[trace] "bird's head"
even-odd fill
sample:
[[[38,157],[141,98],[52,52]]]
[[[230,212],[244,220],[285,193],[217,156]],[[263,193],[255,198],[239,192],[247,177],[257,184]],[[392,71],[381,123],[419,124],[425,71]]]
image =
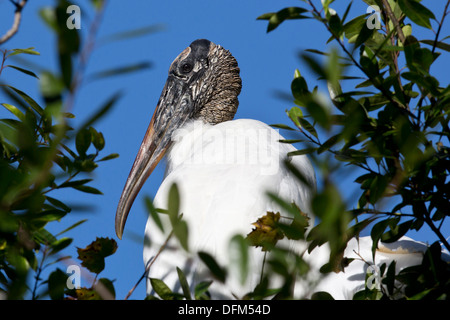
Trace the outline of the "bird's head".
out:
[[[230,52],[206,39],[200,39],[193,42],[177,56],[170,66],[167,80],[127,180],[118,205],[115,224],[117,237],[121,238],[126,220],[134,200],[148,177],[171,145],[173,133],[189,120],[200,119],[206,123],[215,124],[233,119],[238,107],[238,96],[241,90],[241,81],[237,62]]]

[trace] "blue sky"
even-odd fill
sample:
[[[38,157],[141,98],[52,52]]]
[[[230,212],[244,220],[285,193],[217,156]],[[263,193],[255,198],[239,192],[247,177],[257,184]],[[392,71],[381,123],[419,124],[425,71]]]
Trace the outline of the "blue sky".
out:
[[[106,260],[106,268],[100,276],[115,279],[117,298],[122,299],[143,273],[142,250],[142,241],[147,218],[143,204],[144,195],[154,196],[163,176],[164,166],[160,165],[146,182],[130,213],[123,240],[117,240],[114,230],[114,218],[117,204],[126,179],[167,77],[169,65],[177,55],[195,39],[206,38],[230,50],[239,63],[243,85],[238,112],[235,118],[254,118],[270,124],[279,123],[290,124],[285,113],[293,104],[279,98],[275,92],[290,93],[290,85],[295,69],[299,68],[312,87],[315,83],[324,91],[324,84],[317,81],[297,56],[300,51],[309,48],[325,51],[324,44],[329,36],[324,27],[314,20],[287,21],[272,33],[266,34],[267,22],[255,20],[260,14],[276,11],[288,6],[304,6],[304,2],[296,1],[254,0],[224,1],[198,0],[136,1],[110,1],[100,28],[98,38],[129,30],[152,25],[160,25],[160,31],[146,36],[103,45],[95,49],[89,61],[86,75],[100,71],[133,63],[151,61],[152,68],[141,72],[106,80],[85,82],[78,95],[73,112],[77,117],[73,123],[75,127],[92,115],[95,110],[118,90],[122,90],[124,95],[111,112],[94,126],[105,135],[106,145],[103,154],[120,153],[120,158],[103,163],[93,174],[93,185],[105,194],[101,196],[90,195],[75,191],[54,193],[52,197],[59,197],[70,203],[83,203],[91,209],[85,212],[74,211],[60,224],[54,223],[50,229],[56,233],[78,220],[88,218],[88,221],[68,234],[76,240],[69,253],[76,257],[76,246],[85,247],[98,236],[115,238],[118,242],[118,252]],[[53,70],[58,69],[54,51],[55,39],[38,16],[38,9],[54,2],[47,0],[29,2],[25,10],[19,34],[5,44],[7,48],[21,48],[36,47],[42,56],[30,57],[29,61]],[[0,79],[38,98],[38,81],[12,70],[5,70]],[[13,10],[10,1],[0,0],[0,33],[9,28]],[[82,32],[86,32],[92,16],[88,1],[80,1],[82,20]],[[343,195],[351,195],[357,186],[352,183],[352,174],[338,184]],[[368,5],[356,0],[349,14],[348,20],[365,13]],[[436,68],[438,78],[444,86],[448,83],[448,77],[445,73],[445,61],[442,57]],[[440,19],[443,5],[438,1],[424,1]],[[412,235],[417,239],[430,242],[437,240],[428,231]],[[142,282],[131,298],[140,299],[145,296],[145,286]],[[427,35],[427,39],[434,39],[434,33],[415,25],[413,30]],[[348,1],[337,1],[333,6],[341,14]],[[5,110],[0,109],[0,117],[10,117]],[[450,234],[450,228],[447,224],[443,229],[445,235]],[[443,29],[443,36],[448,27],[448,22]],[[0,95],[1,102],[5,102],[4,97]]]

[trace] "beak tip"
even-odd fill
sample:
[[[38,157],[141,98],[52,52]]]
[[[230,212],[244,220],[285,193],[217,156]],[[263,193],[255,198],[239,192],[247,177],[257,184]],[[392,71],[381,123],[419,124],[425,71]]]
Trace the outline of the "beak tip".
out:
[[[120,218],[119,215],[116,215],[115,227],[115,231],[117,236],[121,241],[122,239],[124,228],[124,224]]]

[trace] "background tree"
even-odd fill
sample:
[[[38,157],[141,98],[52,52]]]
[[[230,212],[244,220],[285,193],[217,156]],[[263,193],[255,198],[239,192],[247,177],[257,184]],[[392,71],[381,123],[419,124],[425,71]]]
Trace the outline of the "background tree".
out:
[[[258,17],[269,21],[267,31],[270,32],[289,19],[315,19],[330,33],[329,41],[337,45],[327,53],[313,48],[300,56],[321,80],[326,81],[333,106],[323,101],[317,88],[311,89],[306,80],[297,69],[291,88],[296,106],[287,112],[296,128],[281,127],[299,132],[299,141],[307,142],[307,147],[291,155],[310,154],[322,172],[323,186],[313,201],[313,213],[323,220],[311,232],[312,248],[327,241],[332,249],[328,270],[342,267],[342,253],[348,240],[370,226],[374,253],[380,242],[394,242],[411,230],[430,228],[436,236],[424,258],[421,266],[407,268],[394,277],[404,283],[407,298],[449,299],[450,289],[449,265],[441,260],[441,247],[450,250],[448,238],[441,230],[449,214],[449,110],[450,104],[449,85],[433,76],[432,67],[437,59],[444,59],[450,48],[441,32],[450,2],[442,3],[442,11],[438,17],[417,0],[374,0],[365,2],[374,10],[350,20],[348,16],[352,1],[341,14],[331,8],[334,1],[322,1],[322,8],[311,1],[305,1],[305,7],[292,7]],[[329,178],[332,170],[339,170],[343,164],[362,174],[355,180],[361,189],[358,202],[341,205],[344,201]],[[435,39],[418,39],[414,36],[416,28],[434,29]],[[380,298],[389,296],[388,292],[372,292],[366,290],[356,298]],[[348,91],[342,89],[341,82],[352,82]],[[394,274],[389,276],[384,283],[393,283]],[[436,21],[436,28],[432,28],[432,20]]]
[[[301,59],[310,69],[296,71],[291,87],[295,107],[286,112],[293,124],[276,126],[291,136],[285,143],[300,143],[302,149],[294,154],[309,154],[314,161],[320,178],[318,193],[313,203],[313,211],[321,220],[310,235],[311,248],[328,241],[332,249],[330,261],[322,271],[334,270],[346,263],[342,251],[350,237],[363,232],[370,232],[374,243],[394,241],[409,231],[429,228],[435,236],[422,264],[395,275],[385,270],[387,283],[392,283],[394,277],[405,284],[408,298],[449,298],[449,267],[440,257],[441,245],[449,250],[448,236],[444,232],[448,211],[449,89],[446,79],[439,79],[432,69],[450,50],[443,27],[449,8],[449,1],[442,3],[442,12],[433,12],[418,0],[365,1],[378,11],[351,16],[351,8],[357,4],[351,2],[340,12],[333,10],[338,4],[333,1],[304,1],[301,5],[262,15],[259,19],[268,21],[268,31],[294,22],[299,34],[305,33],[301,25],[313,20],[329,34],[328,43],[336,45],[330,51],[324,50],[325,44],[301,54]],[[48,71],[49,67],[33,68],[28,62],[44,59],[32,43],[24,49],[9,48],[10,38],[20,35],[20,19],[30,3],[26,1],[11,1],[12,22],[0,40],[2,59],[0,77],[3,108],[12,115],[0,122],[0,296],[6,298],[59,299],[65,297],[80,299],[114,298],[114,279],[98,279],[105,266],[104,258],[117,251],[115,241],[102,236],[77,252],[80,264],[90,271],[90,285],[78,291],[67,290],[68,275],[64,268],[74,241],[66,234],[85,225],[84,218],[54,232],[48,231],[59,221],[68,221],[75,208],[58,198],[58,191],[66,189],[99,194],[92,176],[102,161],[118,157],[113,153],[105,156],[105,136],[93,127],[121,100],[121,91],[110,90],[106,77],[119,76],[150,67],[148,62],[132,62],[125,66],[114,66],[89,76],[87,65],[90,57],[100,44],[131,38],[159,30],[153,25],[101,39],[97,36],[105,11],[106,1],[86,1],[91,7],[81,8],[89,17],[81,30],[67,28],[67,8],[72,2],[57,0],[53,5],[42,8],[39,13],[56,39],[57,71]],[[289,298],[293,272],[304,274],[309,270],[300,257],[289,257],[286,252],[272,248],[267,263],[267,269],[284,277],[284,287],[271,290],[264,281],[248,298],[260,298],[277,293],[279,298]],[[85,82],[99,79],[106,81],[98,95],[103,101],[89,117],[77,123],[75,103]],[[346,199],[334,181],[335,174],[350,169],[359,173],[355,183],[361,187],[356,202]],[[279,229],[274,234],[302,239],[304,224],[278,225],[275,214],[263,221]],[[207,281],[197,288],[195,297],[170,293],[161,280],[157,279],[153,283],[159,293],[154,298],[207,298]],[[6,70],[20,73],[39,83],[39,94],[33,96],[31,88],[9,84]],[[243,278],[246,273],[246,234],[232,239],[241,254],[235,263]],[[224,266],[218,266],[213,257],[205,253],[200,256],[220,280],[231,275]],[[388,292],[365,290],[354,298],[376,299],[389,297]],[[311,85],[317,78],[328,86],[331,100],[324,99],[320,86]],[[281,199],[275,199],[287,206],[297,222],[302,221],[299,211]],[[420,39],[417,35],[421,28],[433,30],[435,37]],[[325,294],[318,294],[313,298],[330,298]],[[379,30],[376,23],[377,13],[381,19]],[[90,103],[96,105],[95,95]],[[185,284],[182,273],[179,280]],[[87,242],[94,240],[95,234]]]
[[[112,281],[104,278],[97,279],[98,274],[105,268],[104,258],[115,252],[117,247],[115,240],[108,238],[98,238],[84,249],[78,248],[78,263],[65,253],[65,249],[72,244],[73,239],[64,235],[87,220],[82,219],[53,235],[47,227],[54,222],[63,220],[72,210],[70,206],[52,195],[55,191],[68,188],[87,193],[101,195],[101,191],[92,186],[92,173],[101,162],[117,158],[119,154],[99,155],[105,146],[105,137],[92,126],[111,109],[121,96],[120,92],[113,93],[93,114],[76,128],[72,128],[74,102],[85,78],[85,69],[95,44],[97,31],[105,8],[105,1],[92,1],[91,12],[94,18],[86,34],[82,35],[78,29],[68,27],[70,1],[59,0],[53,7],[44,7],[38,12],[56,38],[59,71],[53,72],[45,70],[38,75],[34,72],[17,65],[22,60],[13,60],[19,55],[41,55],[34,48],[18,49],[6,49],[4,44],[18,32],[22,13],[28,1],[12,2],[16,6],[13,26],[2,38],[0,77],[7,67],[39,80],[39,100],[26,93],[27,88],[15,88],[0,78],[0,88],[9,100],[1,104],[14,117],[0,120],[0,271],[0,297],[10,299],[30,298],[35,299],[47,298],[58,299],[65,297],[80,299],[114,298],[115,293]],[[74,288],[70,286],[64,265],[79,263],[96,276],[84,272],[82,276],[91,280],[91,288]],[[148,62],[111,69],[92,75],[93,79],[101,79],[144,69],[150,67]],[[152,31],[152,29],[143,29],[116,36],[123,39]]]

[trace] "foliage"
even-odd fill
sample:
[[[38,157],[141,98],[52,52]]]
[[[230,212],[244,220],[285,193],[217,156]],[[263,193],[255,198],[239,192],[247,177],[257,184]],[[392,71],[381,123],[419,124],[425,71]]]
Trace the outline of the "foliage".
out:
[[[87,61],[92,50],[100,18],[104,9],[104,1],[92,1],[92,12],[96,14],[85,40],[80,30],[67,28],[66,21],[69,16],[66,11],[71,2],[58,0],[54,6],[44,7],[39,12],[42,19],[54,35],[59,68],[55,72],[43,67],[39,74],[17,65],[21,60],[14,60],[18,56],[30,56],[41,59],[39,51],[32,47],[24,49],[6,49],[4,43],[1,48],[0,87],[8,100],[0,104],[14,116],[0,121],[0,298],[15,299],[31,298],[36,299],[50,298],[93,299],[115,296],[112,281],[104,278],[95,280],[105,266],[104,258],[115,252],[117,245],[113,239],[99,238],[86,248],[77,250],[83,266],[96,275],[91,288],[76,288],[70,291],[67,287],[68,274],[56,266],[59,262],[74,263],[66,252],[74,240],[65,234],[86,221],[81,220],[55,234],[50,233],[48,226],[62,220],[72,212],[71,207],[53,195],[57,190],[66,189],[99,195],[103,193],[95,187],[91,174],[101,162],[117,158],[119,154],[100,155],[105,146],[105,137],[92,126],[111,109],[121,96],[118,91],[97,108],[96,112],[77,128],[72,128],[74,100],[81,87]],[[37,79],[39,86],[39,97],[33,98],[22,88],[17,88],[8,84],[2,73],[7,67]],[[150,63],[132,63],[131,65],[105,71],[91,76],[95,80],[149,68]],[[153,32],[154,28],[145,28],[110,37],[109,42],[120,40],[141,34]]]
[[[409,0],[388,1],[368,0],[367,4],[380,9],[381,28],[370,27],[371,15],[364,14],[348,21],[352,1],[341,15],[330,7],[334,1],[322,1],[323,8],[319,8],[311,1],[304,1],[307,7],[287,8],[277,12],[261,15],[259,19],[268,20],[268,32],[274,30],[287,19],[314,19],[324,26],[330,35],[328,42],[338,44],[328,52],[310,48],[299,56],[320,79],[326,81],[332,104],[326,103],[317,87],[312,89],[297,69],[290,88],[296,105],[287,112],[295,127],[278,126],[298,133],[298,140],[309,142],[307,147],[292,154],[310,154],[321,168],[339,169],[341,164],[355,168],[361,175],[354,181],[361,189],[357,204],[345,204],[332,182],[331,171],[322,171],[323,187],[313,199],[313,213],[322,220],[310,233],[311,251],[320,243],[329,242],[331,249],[330,264],[332,271],[341,264],[343,251],[348,240],[370,225],[374,255],[380,241],[389,243],[397,240],[410,230],[418,230],[424,227],[430,228],[437,237],[425,256],[421,266],[405,269],[396,276],[386,268],[391,284],[394,278],[404,284],[407,298],[449,298],[449,265],[441,260],[441,245],[450,251],[450,244],[440,230],[449,214],[449,146],[450,138],[449,123],[450,87],[432,75],[432,67],[437,59],[444,59],[450,48],[440,33],[450,3],[443,4],[443,14],[440,20],[419,1]],[[435,32],[435,39],[418,39],[414,36],[416,28],[429,28]],[[388,291],[372,295],[364,295],[364,298],[394,298],[392,293]],[[432,277],[425,276],[431,266],[436,267]],[[347,92],[343,87],[352,87]]]
[[[287,20],[315,19],[326,28],[330,35],[328,42],[338,44],[327,52],[311,48],[300,54],[302,60],[327,86],[331,102],[325,100],[317,85],[313,89],[298,69],[290,86],[295,106],[286,112],[294,126],[279,124],[274,127],[291,131],[292,138],[284,143],[307,143],[303,149],[292,152],[290,156],[309,154],[320,169],[321,188],[313,198],[312,212],[320,220],[306,236],[304,229],[309,224],[303,218],[294,230],[281,223],[280,214],[269,212],[254,223],[255,228],[247,236],[233,239],[235,243],[239,241],[241,256],[234,262],[241,265],[240,274],[247,274],[245,258],[248,246],[260,247],[266,254],[265,265],[260,284],[242,299],[278,298],[292,298],[292,284],[295,276],[306,277],[310,267],[301,257],[275,245],[284,237],[310,242],[309,252],[328,242],[331,250],[329,261],[321,268],[321,272],[342,272],[353,261],[343,256],[347,242],[369,227],[373,243],[372,248],[373,256],[381,242],[388,243],[395,242],[409,231],[429,227],[437,237],[425,253],[421,265],[408,267],[396,274],[396,262],[382,264],[378,273],[381,283],[380,287],[367,287],[354,295],[353,299],[450,299],[450,266],[442,257],[442,247],[450,251],[449,243],[441,231],[449,212],[449,124],[450,86],[442,84],[432,73],[432,64],[450,49],[449,45],[442,40],[440,34],[450,1],[445,6],[441,20],[437,21],[435,15],[418,1],[410,0],[387,1],[367,0],[367,5],[378,6],[382,20],[378,29],[368,22],[373,16],[366,14],[347,20],[353,2],[348,4],[342,16],[330,7],[334,0],[322,1],[323,8],[318,9],[312,1],[304,1],[307,7],[292,7],[261,15],[259,19],[268,21],[267,32],[271,32]],[[360,190],[356,203],[346,203],[333,181],[333,174],[351,166],[360,175],[354,180]],[[232,274],[211,257],[201,257],[215,279],[222,282]],[[298,208],[272,195],[270,196],[293,216],[284,218],[293,219],[305,216]],[[418,39],[413,35],[418,26],[434,30],[435,39]],[[152,282],[160,298],[174,298],[174,294],[166,287]],[[311,295],[311,299],[334,299],[327,292],[317,292]],[[271,287],[270,279],[276,276],[283,280],[278,287]],[[306,180],[287,162],[288,168],[302,181]],[[176,298],[190,298],[186,292]],[[436,21],[437,29],[433,29],[431,21]],[[375,274],[367,272],[367,281]],[[179,272],[181,283],[184,276]]]
[[[292,298],[292,285],[296,277],[306,277],[310,268],[303,258],[276,244],[284,238],[310,242],[309,251],[328,242],[331,249],[329,260],[322,268],[322,272],[341,272],[351,261],[343,255],[347,242],[369,227],[374,253],[381,242],[393,242],[411,230],[430,228],[437,237],[425,254],[421,264],[395,273],[395,263],[381,266],[382,286],[380,290],[367,288],[355,294],[354,299],[384,299],[397,297],[396,282],[403,284],[406,299],[450,299],[450,268],[441,258],[441,245],[450,251],[450,246],[441,229],[449,213],[449,118],[450,88],[433,74],[433,64],[450,50],[441,33],[450,2],[446,2],[440,20],[418,0],[366,0],[367,5],[380,8],[381,29],[373,28],[375,16],[368,13],[349,20],[352,1],[341,14],[332,9],[333,0],[323,0],[321,9],[311,1],[305,0],[303,5],[260,15],[259,20],[268,21],[267,32],[272,32],[284,23],[301,23],[306,19],[315,20],[331,34],[327,43],[336,44],[327,52],[311,48],[300,54],[302,61],[327,85],[330,101],[296,69],[291,86],[294,106],[286,112],[293,124],[275,126],[290,131],[294,137],[284,143],[306,143],[306,147],[289,155],[309,154],[320,171],[320,187],[312,202],[313,213],[321,220],[308,234],[304,232],[310,222],[297,206],[269,194],[290,216],[269,212],[254,223],[255,228],[247,235],[236,235],[229,244],[235,253],[232,265],[223,267],[208,252],[199,252],[198,257],[211,272],[212,278],[196,285],[192,293],[183,270],[176,268],[182,293],[175,293],[160,279],[149,279],[156,294],[146,299],[210,299],[208,289],[213,281],[224,282],[236,272],[243,283],[249,274],[249,250],[263,250],[266,256],[260,283],[242,299]],[[78,252],[81,265],[95,275],[90,287],[67,289],[68,276],[56,263],[72,259],[65,253],[74,240],[64,235],[86,221],[81,220],[56,234],[48,232],[48,226],[70,214],[72,208],[54,196],[56,190],[65,189],[101,195],[90,176],[102,161],[116,158],[118,154],[100,155],[105,146],[105,137],[92,126],[107,113],[122,96],[118,91],[111,94],[92,116],[76,129],[72,128],[74,100],[82,85],[87,60],[93,49],[98,26],[106,1],[92,0],[94,18],[87,34],[82,36],[78,30],[66,28],[68,0],[57,0],[55,6],[42,8],[39,14],[56,38],[58,70],[37,72],[16,64],[14,57],[27,56],[40,59],[38,48],[1,49],[0,88],[8,98],[2,105],[14,118],[0,119],[0,298],[105,299],[115,297],[113,281],[98,277],[105,267],[105,258],[116,251],[117,245],[113,239],[99,238]],[[188,250],[188,228],[179,211],[179,193],[175,186],[170,189],[168,212],[158,212],[147,198],[148,212],[158,226],[164,228],[159,215],[167,213],[172,231],[168,237],[175,237],[184,249]],[[333,182],[333,174],[349,167],[361,172],[354,182],[359,187],[357,203],[347,203]],[[23,89],[9,85],[1,74],[7,67],[39,81],[40,97],[34,98]],[[149,68],[150,62],[134,62],[129,65],[111,68],[91,75],[92,81]],[[138,30],[128,31],[106,38],[105,43],[142,35],[157,30],[153,25]],[[416,28],[433,29],[435,39],[417,39]],[[316,292],[311,299],[333,299],[327,292]],[[301,182],[305,179],[287,161],[286,165]],[[273,287],[270,280],[275,277],[281,279],[280,285]],[[42,271],[54,268],[45,278]]]

